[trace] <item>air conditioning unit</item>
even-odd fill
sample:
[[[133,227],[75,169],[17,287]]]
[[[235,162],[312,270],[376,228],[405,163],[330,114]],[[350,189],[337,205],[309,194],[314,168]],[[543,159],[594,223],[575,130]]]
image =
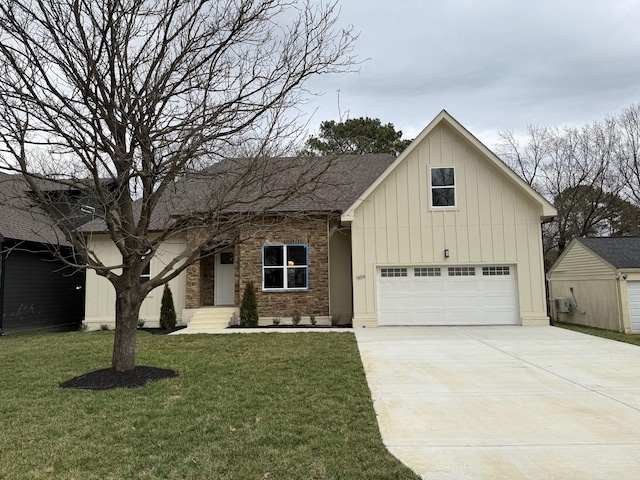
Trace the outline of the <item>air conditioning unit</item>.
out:
[[[575,304],[572,299],[564,297],[554,298],[554,303],[555,309],[557,313],[564,313],[571,314],[575,308]]]

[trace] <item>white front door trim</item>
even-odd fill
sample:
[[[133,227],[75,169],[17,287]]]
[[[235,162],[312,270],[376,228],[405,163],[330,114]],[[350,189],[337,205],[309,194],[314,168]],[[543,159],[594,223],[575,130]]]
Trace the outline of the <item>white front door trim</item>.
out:
[[[214,289],[214,306],[235,305],[235,271],[234,260],[230,263],[221,263],[222,258],[228,261],[228,256],[230,253],[233,257],[233,251],[231,250],[219,253],[215,255]]]

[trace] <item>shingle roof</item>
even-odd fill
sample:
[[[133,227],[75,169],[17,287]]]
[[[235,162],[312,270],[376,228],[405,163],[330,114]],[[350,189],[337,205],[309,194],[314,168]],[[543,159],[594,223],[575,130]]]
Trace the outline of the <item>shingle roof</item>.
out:
[[[578,237],[576,240],[618,269],[640,268],[640,237]]]
[[[48,217],[35,206],[33,200],[29,197],[27,185],[19,175],[12,175],[0,172],[0,236],[5,239],[43,243],[55,245],[68,245],[63,235],[55,226],[52,220]]]
[[[385,170],[394,160],[393,156],[386,154],[301,157],[284,157],[264,159],[225,159],[206,169],[186,176],[173,183],[154,210],[150,230],[161,230],[172,217],[188,215],[212,210],[221,213],[256,212],[264,209],[274,213],[297,212],[333,212],[340,213],[349,207]],[[100,219],[82,226],[83,231],[104,231],[104,224]]]

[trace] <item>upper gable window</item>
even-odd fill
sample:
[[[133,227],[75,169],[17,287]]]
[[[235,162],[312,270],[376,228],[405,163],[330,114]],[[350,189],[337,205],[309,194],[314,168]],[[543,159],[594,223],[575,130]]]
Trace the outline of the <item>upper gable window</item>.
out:
[[[454,167],[435,167],[430,169],[431,203],[431,207],[455,207],[455,171]]]

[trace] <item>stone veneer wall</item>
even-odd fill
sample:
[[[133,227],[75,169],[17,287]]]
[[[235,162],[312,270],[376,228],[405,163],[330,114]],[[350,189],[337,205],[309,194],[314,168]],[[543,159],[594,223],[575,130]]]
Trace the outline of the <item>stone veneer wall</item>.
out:
[[[302,220],[280,222],[259,231],[254,236],[237,247],[236,277],[239,283],[236,293],[236,305],[240,305],[246,282],[252,280],[256,288],[259,317],[291,317],[295,311],[304,317],[314,314],[318,316],[329,316],[329,275],[328,252],[328,225],[326,216]],[[308,276],[309,280],[308,290],[298,291],[262,291],[262,247],[265,243],[280,244],[308,244]]]
[[[214,306],[214,287],[215,265],[215,256],[211,256],[200,260],[200,282],[201,296],[200,298],[202,306]]]
[[[282,220],[258,227],[253,227],[251,231],[245,231],[242,236],[249,239],[236,246],[234,258],[236,272],[235,293],[235,305],[240,306],[246,282],[253,280],[255,287],[260,317],[291,317],[295,311],[306,317],[310,315],[329,316],[329,302],[328,221],[325,215],[302,220],[288,221]],[[308,244],[309,289],[300,291],[262,291],[262,247],[265,243],[282,244]],[[189,266],[186,270],[186,309],[193,309],[212,304],[213,295],[213,280],[210,276],[213,270],[212,257]],[[187,241],[194,241],[202,232],[194,231],[188,234]]]

